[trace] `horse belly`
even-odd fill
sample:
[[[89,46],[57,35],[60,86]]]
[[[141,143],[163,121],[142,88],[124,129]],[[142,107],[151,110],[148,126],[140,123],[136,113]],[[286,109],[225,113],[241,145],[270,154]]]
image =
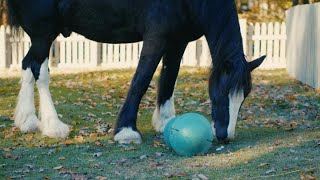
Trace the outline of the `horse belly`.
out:
[[[74,31],[82,35],[91,40],[104,43],[110,43],[114,44],[121,43],[132,43],[142,41],[142,35],[136,32],[129,31],[123,30],[107,29],[104,31],[100,31],[102,32],[96,31],[86,31],[86,33]]]

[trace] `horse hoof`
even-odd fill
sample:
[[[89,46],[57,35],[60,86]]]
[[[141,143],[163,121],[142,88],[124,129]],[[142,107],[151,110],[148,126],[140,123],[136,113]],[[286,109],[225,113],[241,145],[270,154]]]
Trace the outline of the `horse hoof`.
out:
[[[118,142],[120,144],[130,144],[132,143],[137,144],[141,144],[142,142],[141,136],[139,132],[132,130],[132,128],[121,128],[123,129],[114,136],[114,141]]]
[[[49,122],[47,121],[42,122],[41,127],[42,134],[51,138],[64,138],[68,137],[70,131],[70,127],[59,120],[50,120]]]
[[[157,132],[163,133],[165,127],[168,122],[175,117],[175,112],[174,108],[167,108],[167,105],[161,108],[166,109],[161,111],[160,111],[158,107],[155,110],[152,117],[152,124],[154,128]],[[169,109],[171,110],[168,110]]]
[[[20,118],[20,119],[17,117],[22,117],[24,116],[16,116],[15,121],[15,126],[19,128],[22,132],[32,132],[37,130],[40,122],[36,116],[35,114],[30,114],[26,116],[25,117],[26,118]]]

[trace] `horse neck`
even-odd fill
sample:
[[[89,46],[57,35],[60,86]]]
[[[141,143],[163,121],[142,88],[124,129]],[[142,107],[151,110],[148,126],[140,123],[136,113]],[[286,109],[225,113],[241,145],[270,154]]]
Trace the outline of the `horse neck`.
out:
[[[237,11],[234,3],[227,0],[223,2],[219,1],[215,1],[209,0],[208,3],[212,2],[211,7],[215,9],[208,9],[208,14],[210,21],[205,31],[206,36],[212,57],[213,61],[213,65],[222,61],[226,60],[231,61],[238,61],[243,59],[244,54],[240,26]]]

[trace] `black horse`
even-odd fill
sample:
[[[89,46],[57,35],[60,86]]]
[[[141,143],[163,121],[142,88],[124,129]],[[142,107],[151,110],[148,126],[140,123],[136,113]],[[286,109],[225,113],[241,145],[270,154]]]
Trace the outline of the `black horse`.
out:
[[[48,57],[51,44],[60,33],[67,37],[73,32],[81,34],[89,39],[106,43],[127,43],[140,41],[144,42],[139,63],[126,99],[117,120],[114,139],[120,143],[141,143],[141,136],[136,126],[137,113],[140,101],[146,91],[161,58],[163,57],[163,64],[159,83],[157,105],[153,117],[153,124],[157,131],[162,131],[169,119],[175,116],[173,93],[181,59],[188,43],[205,35],[212,55],[212,71],[209,81],[209,92],[212,103],[212,117],[214,121],[214,131],[218,140],[233,139],[239,108],[251,89],[251,71],[263,63],[264,57],[249,63],[245,59],[236,8],[234,0],[84,0],[7,0],[9,23],[14,27],[21,27],[31,37],[32,45],[22,64],[22,85],[19,95],[15,116],[15,125],[25,132],[40,129],[44,135],[51,137],[66,137],[69,132],[69,127],[60,121],[54,107],[49,90],[49,80]],[[34,82],[36,82],[39,91],[40,101],[40,122],[35,114],[34,99]]]

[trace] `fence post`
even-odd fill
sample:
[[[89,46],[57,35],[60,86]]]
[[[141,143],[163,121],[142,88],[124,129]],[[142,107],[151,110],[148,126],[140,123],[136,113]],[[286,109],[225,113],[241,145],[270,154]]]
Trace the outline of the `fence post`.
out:
[[[287,40],[286,27],[286,23],[283,22],[281,25],[281,34],[280,49],[280,59],[282,64],[287,65],[288,65],[287,60],[288,57],[286,57],[286,52]]]
[[[190,42],[187,47],[185,53],[183,57],[183,65],[188,66],[197,66],[198,64],[196,56],[196,41],[192,41],[194,42]]]
[[[98,60],[99,54],[98,47],[98,43],[93,41],[90,41],[90,61],[91,59],[90,64],[93,68],[94,67],[98,66]]]
[[[120,62],[119,66],[122,66],[124,68],[128,67],[128,64],[126,58],[126,45],[124,44],[120,44],[120,54],[119,56],[120,60],[119,64]]]
[[[270,22],[267,27],[268,28],[267,31],[267,37],[266,35],[267,43],[267,56],[268,58],[267,63],[263,64],[265,65],[267,69],[272,68],[273,65],[276,65],[274,59],[273,55],[274,41],[273,42],[274,36],[274,28],[273,23]]]
[[[132,55],[133,53],[132,58],[132,67],[137,67],[139,59],[139,43],[135,43],[133,44]]]
[[[282,61],[279,56],[279,52],[280,52],[279,48],[280,40],[282,37],[280,35],[280,25],[277,21],[275,24],[274,33],[274,43],[273,47],[274,49],[273,53],[274,51],[274,56],[273,58],[274,62],[275,62],[280,65],[282,65],[281,61],[282,63]]]
[[[247,49],[247,44],[248,46],[247,41],[247,20],[245,19],[241,19],[239,20],[242,37],[243,43],[243,49],[245,54],[248,54]]]
[[[320,53],[318,52],[316,53],[315,54],[316,67],[315,80],[316,84],[315,87],[319,89],[320,89]],[[315,32],[319,32],[320,30],[320,4],[314,4],[315,10],[315,23],[316,21],[315,28]],[[315,42],[315,52],[320,49],[320,37],[319,33],[315,33],[315,38],[314,36]]]
[[[205,37],[201,37],[203,38],[200,38],[201,46],[201,53],[199,63],[200,67],[210,67],[212,63],[212,61],[209,47],[207,41]]]
[[[254,48],[253,45],[254,45],[253,40],[254,30],[254,26],[251,22],[248,26],[248,31],[247,40],[248,42],[247,47],[248,45],[247,50],[247,57],[251,60],[253,57]]]
[[[7,68],[8,64],[7,63],[7,59],[6,52],[7,54],[6,50],[7,52],[6,43],[6,31],[4,26],[1,26],[0,29],[0,69],[4,69]]]
[[[253,38],[254,42],[254,48],[253,59],[255,59],[259,58],[260,54],[260,48],[261,50],[260,44],[260,40],[259,40],[261,36],[260,37],[261,32],[260,25],[259,23],[256,23],[254,29],[254,34]]]

